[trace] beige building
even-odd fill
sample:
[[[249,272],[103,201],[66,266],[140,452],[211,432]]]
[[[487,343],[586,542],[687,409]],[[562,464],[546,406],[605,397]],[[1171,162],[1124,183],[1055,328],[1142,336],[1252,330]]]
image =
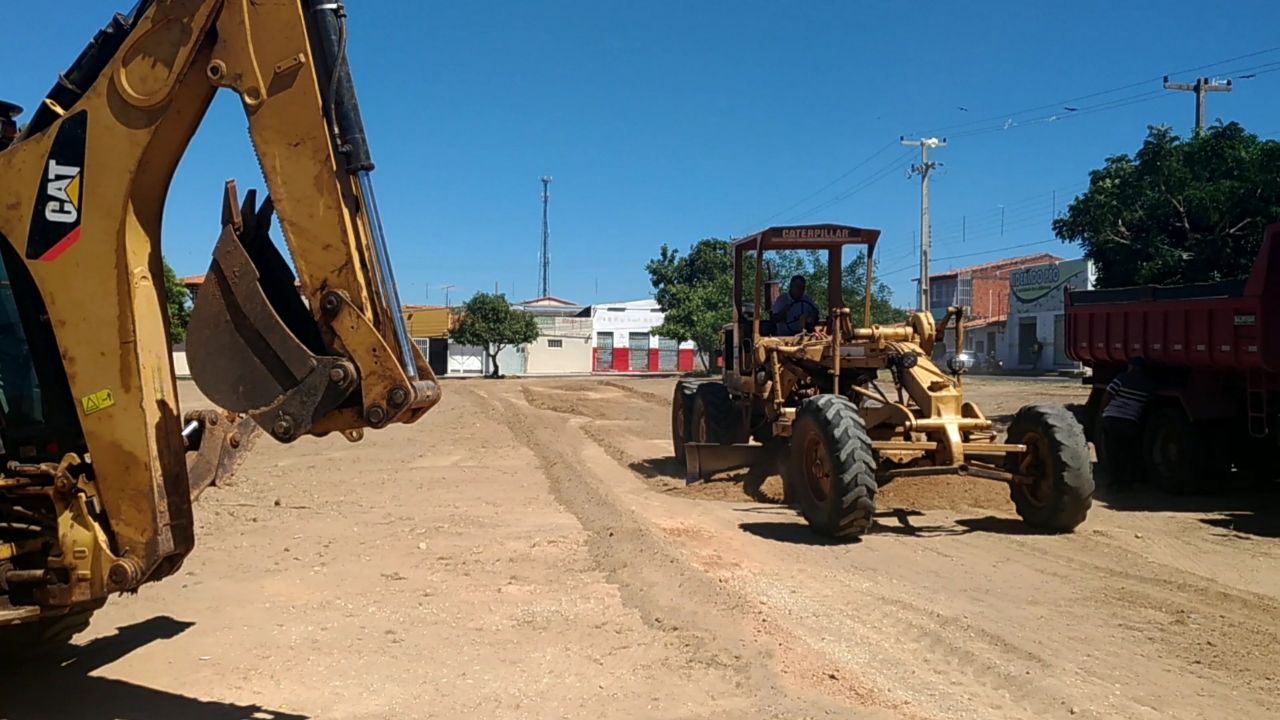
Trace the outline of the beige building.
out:
[[[539,328],[539,336],[534,342],[524,346],[525,356],[525,375],[586,373],[590,371],[592,360],[592,319],[588,317],[556,317],[534,316]]]
[[[539,337],[533,342],[519,348],[521,368],[518,374],[529,375],[573,374],[590,372],[592,360],[592,321],[588,309],[563,299],[548,296],[522,302],[514,306],[516,310],[533,315],[539,329]]]

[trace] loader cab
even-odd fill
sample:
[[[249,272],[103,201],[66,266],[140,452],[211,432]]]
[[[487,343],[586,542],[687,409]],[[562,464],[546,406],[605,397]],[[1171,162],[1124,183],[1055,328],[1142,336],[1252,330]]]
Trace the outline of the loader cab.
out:
[[[0,151],[4,150],[15,142],[19,133],[17,118],[24,112],[20,106],[0,99]]]
[[[751,378],[756,372],[753,349],[756,338],[778,335],[778,326],[770,311],[778,297],[787,292],[785,277],[776,277],[773,259],[786,252],[800,254],[815,250],[826,264],[825,288],[809,287],[807,291],[821,311],[815,331],[827,332],[835,312],[845,307],[844,292],[846,288],[844,247],[848,245],[864,246],[866,256],[865,278],[853,279],[861,287],[865,279],[864,307],[853,309],[854,322],[866,327],[871,325],[871,290],[875,246],[880,234],[879,230],[832,224],[771,227],[734,242],[734,321],[723,330],[725,380],[736,386],[735,378]]]
[[[84,449],[78,418],[64,367],[43,302],[25,264],[4,237],[0,235],[0,460],[21,462],[56,461],[66,452],[78,452]]]

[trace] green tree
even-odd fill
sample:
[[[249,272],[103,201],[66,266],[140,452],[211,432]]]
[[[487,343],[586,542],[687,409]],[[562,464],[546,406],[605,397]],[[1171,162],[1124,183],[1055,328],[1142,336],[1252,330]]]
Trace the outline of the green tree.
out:
[[[184,342],[191,311],[191,303],[190,294],[186,286],[181,283],[172,267],[164,259],[163,263],[164,283],[167,305],[167,313],[171,342],[178,344]]]
[[[478,292],[463,305],[461,318],[456,329],[450,332],[450,339],[462,344],[482,347],[489,358],[492,366],[492,377],[499,377],[498,355],[504,347],[534,342],[540,333],[532,315],[512,309],[504,294],[494,294]]]
[[[733,264],[730,242],[710,237],[695,243],[685,255],[664,244],[658,256],[646,265],[658,304],[664,312],[664,322],[653,330],[656,334],[683,342],[693,341],[705,367],[710,368],[710,359],[719,346],[720,328],[732,321]]]
[[[1089,188],[1072,202],[1064,215],[1053,222],[1053,230],[1060,239],[1080,244],[1086,256],[1096,262],[1099,287],[1207,282],[1244,276],[1249,272],[1267,224],[1280,220],[1280,141],[1262,141],[1235,122],[1211,127],[1189,139],[1182,139],[1167,127],[1150,127],[1144,144],[1136,154],[1107,157],[1104,166],[1091,172]]]

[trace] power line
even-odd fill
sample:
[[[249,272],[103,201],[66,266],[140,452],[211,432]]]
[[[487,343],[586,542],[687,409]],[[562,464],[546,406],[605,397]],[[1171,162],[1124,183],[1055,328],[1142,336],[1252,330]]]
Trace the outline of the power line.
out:
[[[895,146],[896,142],[891,140],[879,148],[871,154],[831,181],[787,207],[762,220],[755,228],[750,229],[740,234],[745,235],[759,228],[767,227],[771,221],[803,204],[844,180],[855,172],[868,164],[891,147]]]
[[[909,156],[914,155],[913,151],[908,150],[892,159],[889,163],[882,166],[860,183],[834,197],[820,203],[804,211],[790,216],[785,222],[793,222],[821,211],[833,206],[874,185],[894,173]]]
[[[952,135],[952,137],[967,137],[993,133],[1036,125],[1056,123],[1067,119],[1126,107],[1167,97],[1167,93],[1160,90],[1147,91],[1112,99],[1082,107],[1072,107],[1071,104],[1143,86],[1162,76],[1143,80],[1054,102],[966,122],[932,129],[931,134],[953,129],[972,128]],[[889,141],[836,178],[762,221],[763,226],[829,190],[872,162],[890,148],[896,141]],[[882,168],[851,189],[804,211],[792,215],[788,222],[824,210],[873,185],[887,176],[888,168]],[[1280,51],[1280,45],[1193,67],[1176,70],[1173,74],[1201,71],[1246,59]],[[1280,71],[1280,61],[1276,61],[1226,70],[1224,73],[1236,74],[1251,73],[1246,79]],[[1047,116],[1017,120],[1017,116],[1048,109],[1062,110]],[[992,121],[1003,121],[1000,125],[979,127]],[[906,158],[895,158],[894,165]],[[743,235],[757,228],[744,230]]]
[[[973,252],[934,258],[935,261],[951,260],[1002,252],[1007,250],[1041,246],[1059,242],[1056,238],[1051,240],[1039,241]],[[901,267],[886,273],[879,273],[878,276],[883,279],[889,277],[914,269],[917,265],[913,264]]]
[[[1114,87],[1015,111],[1001,113],[961,123],[928,129],[925,134],[949,133],[954,130],[980,125],[996,120],[1002,120],[1029,113],[1064,107],[1079,102],[1135,88],[1147,86],[1163,77],[1163,74]],[[1175,75],[1201,71],[1242,60],[1280,51],[1280,45],[1189,68],[1173,71],[1168,75]]]

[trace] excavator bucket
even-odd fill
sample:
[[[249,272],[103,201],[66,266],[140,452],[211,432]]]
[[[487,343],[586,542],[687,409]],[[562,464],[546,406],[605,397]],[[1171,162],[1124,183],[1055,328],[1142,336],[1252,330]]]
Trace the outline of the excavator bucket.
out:
[[[247,414],[279,440],[288,441],[306,433],[316,422],[343,404],[357,387],[355,368],[344,358],[325,355],[319,328],[296,288],[295,276],[268,235],[273,208],[269,198],[258,208],[254,191],[249,191],[241,207],[234,182],[227,182],[222,229],[209,269],[195,302],[188,330],[188,359],[192,377],[203,394],[224,410]]]

